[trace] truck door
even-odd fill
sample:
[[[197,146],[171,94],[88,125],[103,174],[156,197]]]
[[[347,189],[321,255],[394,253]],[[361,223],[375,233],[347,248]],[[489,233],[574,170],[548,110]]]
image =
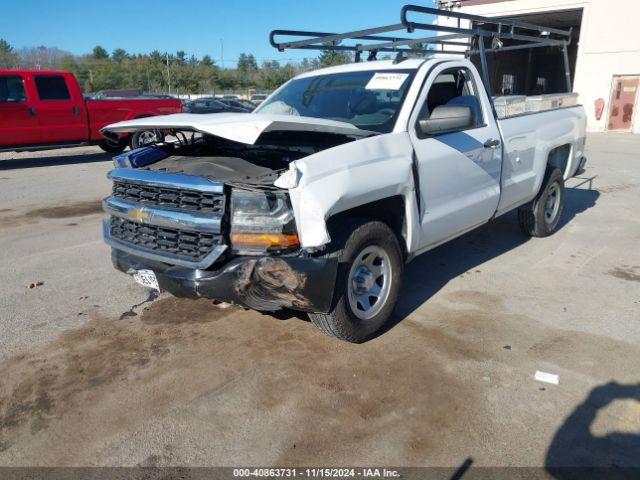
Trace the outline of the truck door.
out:
[[[1,74],[0,79],[0,148],[4,147],[34,144],[41,142],[38,120],[29,102],[29,98],[23,77],[16,74]]]
[[[427,80],[409,122],[409,134],[414,147],[416,157],[421,205],[422,247],[434,246],[488,221],[493,215],[499,202],[501,166],[501,147],[500,134],[488,102],[488,98],[476,71],[461,62],[447,62],[434,68]],[[455,110],[447,107],[458,107],[457,111],[471,114],[466,125],[442,130],[437,133],[425,133],[425,126]]]
[[[88,133],[86,119],[84,101],[80,92],[75,89],[69,87],[65,76],[58,74],[34,74],[33,79],[38,97],[38,101],[35,107],[37,116],[42,130],[42,143],[75,142],[86,141]]]

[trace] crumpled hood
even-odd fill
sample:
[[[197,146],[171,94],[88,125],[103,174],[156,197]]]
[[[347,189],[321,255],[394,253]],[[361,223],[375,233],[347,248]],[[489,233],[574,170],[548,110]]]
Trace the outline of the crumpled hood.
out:
[[[254,144],[263,133],[275,131],[298,131],[328,133],[365,137],[378,134],[375,132],[363,130],[349,123],[309,117],[286,115],[278,115],[254,113],[229,113],[195,114],[185,113],[151,117],[119,122],[104,127],[100,132],[107,133],[126,133],[148,128],[163,129],[192,130],[246,144]]]

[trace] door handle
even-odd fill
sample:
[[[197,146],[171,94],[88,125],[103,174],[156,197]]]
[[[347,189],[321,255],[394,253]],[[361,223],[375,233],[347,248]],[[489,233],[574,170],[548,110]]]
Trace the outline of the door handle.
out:
[[[489,139],[484,143],[483,147],[488,149],[489,148],[495,148],[499,146],[500,146],[500,140],[498,139]]]
[[[28,110],[28,115],[32,117],[36,115],[36,109],[32,107],[29,107]]]
[[[76,116],[80,114],[80,108],[78,106],[74,106],[73,108],[72,106],[72,112],[74,116]]]

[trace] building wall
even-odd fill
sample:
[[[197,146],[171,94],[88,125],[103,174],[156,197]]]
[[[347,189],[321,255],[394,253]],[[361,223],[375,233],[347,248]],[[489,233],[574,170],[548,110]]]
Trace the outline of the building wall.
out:
[[[636,0],[513,0],[496,2],[469,2],[475,4],[460,7],[460,11],[487,16],[502,16],[517,15],[583,8],[583,14],[574,85],[574,91],[580,94],[580,102],[584,105],[588,118],[588,131],[605,131],[608,121],[613,75],[640,75],[640,34],[638,23],[640,16],[640,1]],[[633,133],[640,133],[640,91],[636,96],[633,118]],[[595,101],[600,98],[606,103],[601,120],[595,120]]]

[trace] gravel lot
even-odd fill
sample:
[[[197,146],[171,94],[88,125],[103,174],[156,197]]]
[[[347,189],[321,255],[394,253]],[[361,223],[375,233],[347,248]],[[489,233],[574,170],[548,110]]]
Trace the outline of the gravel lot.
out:
[[[470,461],[473,466],[640,465],[640,175],[640,137],[592,134],[588,140],[588,172],[569,182],[563,227],[548,239],[528,239],[520,234],[512,214],[416,259],[407,269],[404,289],[393,329],[363,346],[350,345],[325,337],[300,317],[215,308],[211,302],[179,300],[164,295],[149,301],[147,292],[110,266],[109,250],[100,239],[100,201],[108,192],[109,157],[95,147],[0,156],[0,465],[82,466],[99,465],[183,465],[458,466]],[[559,375],[559,386],[533,380],[537,370]]]

